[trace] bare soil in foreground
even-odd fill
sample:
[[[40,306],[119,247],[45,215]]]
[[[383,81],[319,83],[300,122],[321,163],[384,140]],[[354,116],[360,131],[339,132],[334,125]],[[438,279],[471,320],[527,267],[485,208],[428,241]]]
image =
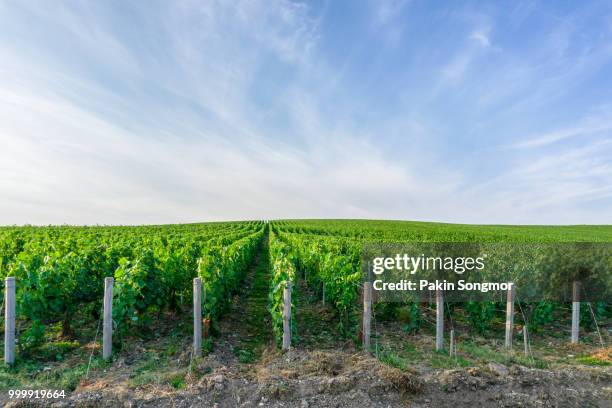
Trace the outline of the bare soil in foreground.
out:
[[[352,353],[348,351],[318,351],[292,350],[286,353],[276,352],[265,352],[257,364],[240,363],[224,349],[210,354],[195,366],[183,390],[175,390],[171,386],[147,385],[134,387],[129,383],[130,371],[120,360],[104,375],[88,384],[81,385],[66,400],[10,402],[6,406],[102,407],[301,407],[492,407],[612,407],[612,370],[608,367],[569,367],[552,370],[532,369],[516,365],[508,367],[495,363],[480,367],[436,370],[416,367],[410,370],[401,370],[383,365],[376,359],[361,353]]]

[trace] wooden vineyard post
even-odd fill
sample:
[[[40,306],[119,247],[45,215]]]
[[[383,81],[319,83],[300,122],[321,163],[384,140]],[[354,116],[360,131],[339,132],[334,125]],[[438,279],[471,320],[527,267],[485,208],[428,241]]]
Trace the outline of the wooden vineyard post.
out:
[[[201,283],[201,279],[199,277],[193,279],[193,324],[194,328],[193,341],[193,347],[194,357],[198,357],[201,355],[202,337],[202,328],[201,291],[202,287]]]
[[[285,287],[283,293],[284,304],[283,313],[283,338],[282,349],[286,350],[290,349],[291,345],[291,296],[292,284],[290,281],[286,281]]]
[[[364,351],[369,352],[370,345],[371,329],[372,305],[372,286],[371,282],[364,282],[363,287],[363,335],[362,344]]]
[[[451,329],[450,332],[449,354],[449,355],[451,358],[456,355],[455,352],[455,340],[454,329]]]
[[[14,277],[5,277],[5,336],[4,359],[6,364],[12,366],[15,361],[15,331],[16,309],[16,285]]]
[[[528,331],[527,325],[525,324],[523,328],[523,333],[524,351],[525,357],[528,357],[529,355]]]
[[[442,350],[444,346],[444,305],[443,294],[442,290],[437,289],[436,292],[436,351]]]
[[[210,335],[210,330],[211,322],[210,318],[204,318],[203,321],[204,326],[203,327],[203,335],[204,339],[208,339]],[[206,286],[202,285],[201,284],[202,301],[203,302],[199,304],[205,304],[207,300]]]
[[[325,283],[323,283],[322,286],[322,305],[325,306],[326,298],[325,287]]]
[[[511,283],[507,293],[506,321],[505,332],[505,345],[504,343],[506,349],[512,349],[513,341],[514,314],[514,305],[515,291],[515,287],[513,283]]]
[[[110,277],[105,277],[104,299],[103,322],[103,359],[107,360],[111,358],[112,352],[112,333],[113,325],[112,314],[113,290],[114,278]]]
[[[580,282],[575,281],[573,282],[572,311],[572,318],[571,339],[571,343],[577,344],[579,340],[579,333],[580,311]]]

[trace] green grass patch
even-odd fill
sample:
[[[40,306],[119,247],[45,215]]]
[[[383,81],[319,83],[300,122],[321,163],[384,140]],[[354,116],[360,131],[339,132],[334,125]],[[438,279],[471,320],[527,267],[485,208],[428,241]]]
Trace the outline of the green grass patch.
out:
[[[169,384],[175,389],[178,390],[183,389],[186,387],[185,376],[183,373],[177,373],[179,374],[174,374],[170,376],[169,380]]]
[[[419,350],[412,344],[410,343],[406,343],[406,344],[402,350],[401,355],[413,361],[415,360],[419,361],[423,359],[424,357],[423,353]]]
[[[433,353],[429,359],[429,363],[431,367],[438,368],[448,368],[467,367],[474,366],[473,362],[461,356],[454,357],[450,357],[450,356],[447,350],[442,350]]]
[[[64,360],[66,354],[80,347],[79,341],[59,341],[57,342],[53,342],[47,343],[39,347],[32,352],[31,356],[37,360],[48,361],[60,361]]]
[[[596,358],[597,357],[587,356],[582,356],[584,357],[580,357],[576,358],[576,362],[577,361],[584,364],[592,366],[612,366],[612,362],[604,360]]]
[[[395,353],[389,352],[384,352],[379,356],[379,360],[384,364],[405,371],[409,366],[409,360]]]
[[[61,389],[68,391],[73,391],[81,381],[86,377],[88,363],[86,362],[75,365],[70,364],[66,362],[59,364],[44,364],[33,361],[18,361],[14,368],[4,367],[0,368],[0,390],[5,390],[13,388],[38,389],[46,388]],[[108,367],[109,363],[98,357],[92,359],[90,370],[90,374],[98,370]]]
[[[239,362],[248,364],[253,363],[257,361],[257,357],[255,354],[252,350],[244,349],[237,349],[233,351],[238,358]]]
[[[466,356],[466,358],[473,359],[479,362],[485,363],[490,362],[495,362],[506,365],[517,364],[529,367],[538,368],[546,368],[546,362],[536,357],[526,357],[522,354],[510,351],[500,351],[485,345],[481,345],[471,342],[462,342],[458,348],[458,352]]]
[[[165,365],[161,363],[161,359],[158,355],[151,352],[147,352],[143,361],[138,364],[130,375],[130,383],[135,387],[147,385],[151,384],[155,385],[159,385],[165,382],[165,378],[163,374],[159,369]]]

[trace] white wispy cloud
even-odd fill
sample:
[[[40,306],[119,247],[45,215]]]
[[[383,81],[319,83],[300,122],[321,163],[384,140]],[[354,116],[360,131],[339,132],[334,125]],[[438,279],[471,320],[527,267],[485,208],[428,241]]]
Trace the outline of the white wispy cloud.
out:
[[[408,2],[408,0],[379,0],[373,2],[375,8],[375,12],[374,14],[376,23],[382,25],[388,24],[391,21],[396,18],[401,14]]]
[[[489,33],[489,29],[481,29],[473,31],[470,35],[469,38],[477,42],[482,46],[485,47],[489,47],[490,45]]]
[[[608,222],[612,215],[609,210],[595,210],[612,197],[612,164],[609,159],[612,154],[612,139],[587,143],[579,147],[569,147],[559,150],[554,154],[533,154],[516,157],[512,169],[484,182],[470,186],[462,191],[457,197],[459,202],[471,202],[479,212],[478,216],[471,215],[467,216],[473,223],[480,219],[495,219],[496,214],[502,212],[508,215],[508,222],[521,223],[526,219],[537,217],[541,223],[566,224],[579,223],[597,223]]]
[[[310,3],[277,0],[158,3],[153,8],[131,3],[120,10],[111,3],[0,3],[0,223],[162,223],[244,218],[311,217],[361,217],[483,222],[605,222],[612,219],[610,200],[611,148],[607,134],[612,128],[607,110],[589,111],[599,100],[567,119],[544,126],[534,112],[560,99],[573,85],[597,75],[610,58],[612,47],[601,46],[576,53],[575,22],[523,54],[509,48],[497,35],[500,22],[488,17],[460,23],[460,27],[428,27],[426,19],[407,11],[407,1],[372,2],[366,25],[349,33],[373,30],[355,38],[321,18]],[[384,55],[377,53],[385,37],[391,46]],[[335,50],[328,37],[340,31]],[[337,59],[346,46],[357,51]],[[371,54],[383,59],[369,66]],[[413,36],[421,29],[428,34],[420,38]],[[554,129],[544,134],[533,129]]]
[[[603,132],[607,133],[607,138],[612,141],[612,116],[606,115],[605,116],[591,117],[581,120],[579,124],[551,131],[543,134],[533,135],[521,141],[514,143],[509,147],[519,149],[543,147],[558,142],[568,139],[595,134]]]
[[[455,85],[464,79],[473,64],[487,52],[491,45],[489,37],[490,27],[484,26],[473,30],[466,38],[458,49],[453,52],[452,56],[440,69],[440,76],[434,92],[435,96],[445,87],[451,85]]]
[[[267,129],[250,102],[249,91],[256,86],[265,55],[271,53],[290,69],[307,70],[316,58],[317,27],[304,6],[282,1],[266,8],[243,2],[236,4],[215,3],[213,9],[198,5],[176,10],[155,23],[167,31],[160,33],[168,59],[155,61],[155,56],[124,43],[88,10],[65,9],[52,26],[71,37],[86,31],[73,45],[81,57],[90,56],[95,65],[83,66],[80,62],[48,63],[55,58],[43,49],[35,49],[36,58],[3,44],[2,54],[9,62],[0,68],[11,80],[0,85],[0,171],[0,189],[7,193],[0,206],[0,223],[125,223],[174,222],[238,218],[314,216],[382,216],[381,198],[399,186],[405,191],[419,188],[404,165],[390,165],[378,145],[354,138],[349,129],[338,129],[321,115],[316,89],[309,89],[307,83],[294,82],[286,106],[270,106],[291,121],[298,132],[285,141],[285,135]],[[117,59],[122,63],[113,66],[113,87],[92,76],[100,59],[108,63]],[[146,96],[153,91],[175,102],[159,105]],[[36,12],[42,19],[46,11],[38,8]],[[192,26],[191,18],[205,24]]]

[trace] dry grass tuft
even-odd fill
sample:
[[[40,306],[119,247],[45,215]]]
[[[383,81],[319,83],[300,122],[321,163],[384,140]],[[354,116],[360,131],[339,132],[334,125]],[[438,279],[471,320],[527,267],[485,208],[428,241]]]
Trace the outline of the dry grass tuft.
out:
[[[345,363],[343,357],[340,353],[332,353],[317,351],[310,353],[308,360],[307,358],[304,368],[306,372],[313,373],[320,375],[329,375],[336,376],[342,371]]]
[[[378,371],[380,377],[390,382],[396,390],[402,393],[412,393],[412,394],[420,392],[423,388],[424,384],[420,377],[414,372],[407,372],[394,368],[381,365]]]
[[[612,363],[612,346],[608,346],[608,347],[599,348],[594,352],[589,355],[589,357],[605,362]]]

